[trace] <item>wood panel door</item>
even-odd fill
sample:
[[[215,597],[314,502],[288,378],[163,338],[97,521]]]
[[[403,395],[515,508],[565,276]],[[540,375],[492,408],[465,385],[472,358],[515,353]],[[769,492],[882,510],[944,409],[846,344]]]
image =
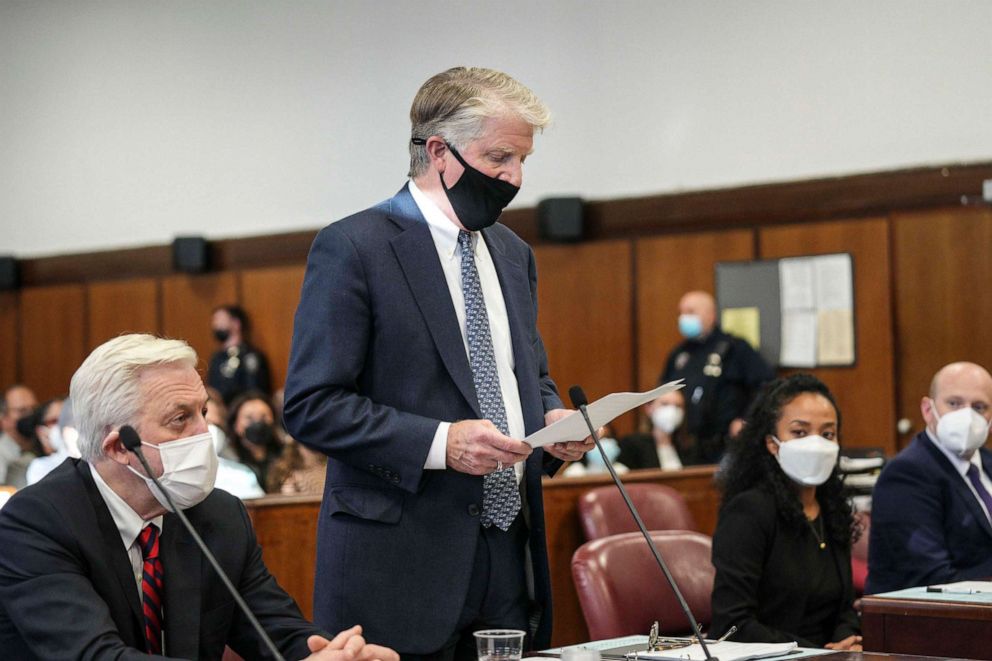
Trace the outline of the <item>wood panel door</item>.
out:
[[[157,334],[161,333],[160,312],[160,286],[158,280],[149,278],[139,279],[91,283],[88,287],[88,328],[87,339],[90,350],[110,339],[125,333],[146,333]]]
[[[20,381],[33,389],[40,401],[68,393],[71,378],[86,356],[87,341],[86,334],[86,289],[81,285],[61,285],[22,289],[20,296],[19,332],[21,353],[21,368]]]
[[[888,221],[880,218],[865,219],[763,228],[759,232],[760,257],[764,259],[845,252],[852,254],[854,285],[856,364],[850,367],[820,368],[810,370],[832,390],[843,415],[843,442],[852,447],[880,447],[890,454],[896,450],[892,304],[890,283],[892,278],[889,246]]]
[[[935,372],[948,363],[963,360],[975,362],[992,371],[992,345],[983,332],[992,316],[992,259],[992,210],[953,208],[909,214],[895,214],[892,218],[893,251],[895,267],[894,288],[899,382],[898,416],[911,421],[911,430],[899,438],[903,446],[923,425],[919,402],[929,392],[929,384]]]
[[[253,344],[265,354],[269,361],[273,391],[284,387],[288,365],[295,311],[298,304],[305,271],[305,265],[288,267],[243,271],[240,275],[242,297],[240,302],[250,316],[253,327],[251,336]]]
[[[9,291],[0,293],[0,389],[6,388],[19,380],[19,373],[18,358],[20,350],[18,331],[18,296],[16,292]]]
[[[642,391],[655,386],[669,352],[683,340],[677,328],[678,304],[684,293],[693,290],[703,290],[715,294],[715,263],[723,261],[749,260],[754,258],[754,234],[752,230],[727,231],[674,235],[640,240],[636,242],[636,285],[638,385]]]
[[[162,279],[162,333],[168,337],[186,340],[197,351],[204,376],[210,356],[219,346],[212,336],[211,317],[213,309],[220,305],[238,303],[238,297],[236,273],[230,271],[203,275],[174,275]]]
[[[604,241],[571,245],[551,245],[534,248],[538,264],[539,326],[549,359],[551,375],[558,387],[566,407],[570,407],[568,388],[579,383],[591,401],[614,391],[626,391],[634,387],[632,344],[632,249],[629,241]],[[618,431],[630,431],[621,420]]]

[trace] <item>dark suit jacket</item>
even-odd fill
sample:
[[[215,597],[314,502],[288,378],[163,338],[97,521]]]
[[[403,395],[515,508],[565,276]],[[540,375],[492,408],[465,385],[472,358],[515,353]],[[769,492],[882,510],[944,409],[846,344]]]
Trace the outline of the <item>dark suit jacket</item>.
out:
[[[7,659],[129,659],[146,658],[138,591],[131,565],[114,522],[84,461],[69,459],[38,483],[16,493],[0,512],[0,657]],[[173,514],[164,515],[160,549],[166,581],[164,598],[165,650],[169,658],[220,659],[226,643],[247,659],[271,658],[197,546]],[[185,513],[287,660],[307,657],[306,638],[313,634],[326,635],[305,621],[296,605],[266,570],[245,508],[239,499],[216,489],[203,502]]]
[[[874,488],[869,543],[869,570],[865,592],[871,594],[907,588],[992,576],[992,527],[971,490],[951,463],[923,431],[903,450],[885,466]],[[980,449],[984,472],[992,471],[992,451]]]
[[[322,229],[312,245],[296,318],[286,391],[285,421],[293,437],[329,456],[319,530],[314,612],[316,622],[327,628],[361,621],[369,638],[412,654],[438,650],[454,631],[467,592],[480,523],[484,479],[451,470],[423,470],[438,422],[482,418],[459,325],[431,234],[407,187],[392,199]],[[527,434],[544,427],[544,412],[562,405],[548,372],[546,354],[536,327],[536,271],[533,251],[507,228],[498,224],[483,231],[505,299],[520,399]],[[546,648],[550,637],[550,590],[540,476],[554,471],[559,463],[538,449],[527,459],[524,488],[537,613],[534,646]]]
[[[858,618],[853,608],[854,597],[849,548],[841,548],[828,540],[827,549],[822,551],[817,548],[809,530],[794,530],[783,524],[773,494],[756,487],[741,493],[722,508],[713,540],[713,561],[716,571],[712,601],[712,632],[721,635],[734,624],[739,628],[731,639],[746,642],[778,642],[797,641],[803,647],[821,647],[828,642],[836,642],[859,632]],[[810,625],[807,601],[811,577],[810,562],[817,562],[821,553],[829,553],[839,576],[843,592],[835,611],[819,628],[824,632],[822,640],[803,639],[797,632]]]

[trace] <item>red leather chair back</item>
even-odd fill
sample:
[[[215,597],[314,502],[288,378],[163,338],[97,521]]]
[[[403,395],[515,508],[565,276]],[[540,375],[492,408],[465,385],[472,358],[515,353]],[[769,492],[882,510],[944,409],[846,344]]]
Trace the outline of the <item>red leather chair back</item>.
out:
[[[665,485],[648,483],[635,483],[624,486],[641,516],[648,530],[698,530],[695,521],[679,491]],[[636,524],[617,488],[612,485],[593,489],[580,496],[578,504],[579,513],[586,539],[592,540],[611,535],[638,531]]]
[[[591,641],[635,634],[646,634],[654,621],[658,620],[661,632],[670,635],[686,634],[692,630],[641,533],[627,533],[587,542],[573,553],[572,574]],[[688,531],[652,531],[651,535],[695,617],[705,630],[711,619],[711,596],[715,573],[711,560],[711,538],[700,533]]]

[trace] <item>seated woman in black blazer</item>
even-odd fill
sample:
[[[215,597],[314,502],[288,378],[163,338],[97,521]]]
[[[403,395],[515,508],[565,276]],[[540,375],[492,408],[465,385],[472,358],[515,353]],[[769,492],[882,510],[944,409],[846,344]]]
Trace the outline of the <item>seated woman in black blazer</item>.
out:
[[[768,384],[754,404],[742,431],[733,444],[721,477],[723,501],[713,542],[713,562],[716,572],[712,604],[712,633],[717,636],[736,626],[732,640],[759,642],[797,641],[800,646],[861,651],[858,617],[854,610],[850,557],[852,540],[857,533],[849,503],[843,498],[836,468],[839,447],[840,417],[832,394],[822,382],[808,374],[797,374]]]

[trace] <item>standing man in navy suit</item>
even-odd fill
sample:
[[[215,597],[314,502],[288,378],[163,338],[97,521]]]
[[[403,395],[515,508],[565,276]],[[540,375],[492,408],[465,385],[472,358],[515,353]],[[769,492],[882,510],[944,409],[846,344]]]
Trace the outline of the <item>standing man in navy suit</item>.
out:
[[[578,460],[593,444],[589,440],[533,450],[520,439],[567,414],[548,372],[547,358],[537,327],[537,277],[533,251],[497,219],[522,184],[523,164],[532,150],[534,132],[547,126],[550,112],[529,89],[497,70],[458,67],[433,76],[419,90],[411,106],[410,181],[392,199],[325,227],[313,242],[296,318],[286,392],[285,421],[294,438],[329,455],[319,533],[314,608],[316,621],[326,626],[360,617],[368,636],[398,649],[403,659],[476,659],[472,631],[495,627],[526,630],[532,647],[546,647],[550,640],[550,596],[541,484],[564,461]]]
[[[973,363],[959,362],[946,365],[932,379],[929,396],[922,398],[921,406],[926,428],[884,468],[874,489],[869,546],[869,572],[865,592],[871,594],[911,587],[991,577],[992,570],[992,452],[982,447],[987,441],[992,413],[992,377],[987,370]]]

